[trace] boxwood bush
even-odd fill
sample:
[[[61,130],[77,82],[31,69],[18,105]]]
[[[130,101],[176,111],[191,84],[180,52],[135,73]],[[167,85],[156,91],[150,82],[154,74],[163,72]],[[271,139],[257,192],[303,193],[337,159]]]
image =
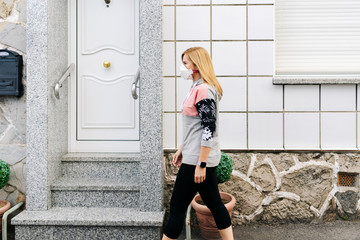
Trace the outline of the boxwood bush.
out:
[[[7,185],[8,182],[10,178],[10,168],[8,163],[0,159],[0,189]]]
[[[217,167],[216,171],[218,183],[223,183],[229,180],[230,179],[233,168],[233,162],[230,156],[223,152],[221,152],[221,158],[218,166]]]

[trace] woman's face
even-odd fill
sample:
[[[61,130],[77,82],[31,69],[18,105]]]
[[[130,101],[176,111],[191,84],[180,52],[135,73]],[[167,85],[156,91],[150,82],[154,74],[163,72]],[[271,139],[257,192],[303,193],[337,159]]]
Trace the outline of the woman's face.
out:
[[[189,58],[187,54],[184,54],[183,59],[182,58],[184,66],[188,69],[197,70],[198,70],[198,69]]]

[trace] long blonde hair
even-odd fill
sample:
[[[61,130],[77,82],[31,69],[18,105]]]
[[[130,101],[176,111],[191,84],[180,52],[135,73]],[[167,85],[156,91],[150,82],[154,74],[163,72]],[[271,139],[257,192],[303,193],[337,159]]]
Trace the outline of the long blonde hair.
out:
[[[194,47],[188,49],[182,53],[181,59],[183,60],[184,55],[187,54],[187,55],[192,62],[198,69],[202,79],[205,82],[209,85],[213,87],[214,87],[218,94],[220,99],[221,99],[223,91],[221,86],[218,81],[216,77],[211,59],[206,49],[205,49],[201,47]]]

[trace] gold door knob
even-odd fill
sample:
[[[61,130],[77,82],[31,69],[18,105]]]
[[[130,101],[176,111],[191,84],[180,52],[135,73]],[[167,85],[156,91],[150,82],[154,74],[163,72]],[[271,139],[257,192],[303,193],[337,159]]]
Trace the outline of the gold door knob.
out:
[[[108,61],[104,61],[103,65],[105,68],[109,68],[111,65],[112,64]]]

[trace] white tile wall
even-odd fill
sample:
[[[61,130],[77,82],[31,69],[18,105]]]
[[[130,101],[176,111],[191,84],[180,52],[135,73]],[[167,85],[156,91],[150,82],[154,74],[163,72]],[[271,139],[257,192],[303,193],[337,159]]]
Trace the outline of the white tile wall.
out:
[[[248,113],[248,143],[250,149],[283,149],[283,113]]]
[[[191,5],[195,4],[199,5],[204,4],[210,4],[210,0],[176,0],[176,4],[179,5]]]
[[[274,3],[274,0],[248,0],[248,4],[269,4]]]
[[[260,6],[257,5],[253,6],[249,6],[248,9],[248,38],[251,39],[273,39],[273,6]]]
[[[175,114],[165,113],[163,115],[163,147],[172,149],[175,148]]]
[[[321,113],[321,147],[324,149],[356,149],[356,113]]]
[[[321,88],[321,110],[324,111],[355,111],[356,107],[356,85],[322,85]]]
[[[163,81],[163,111],[175,111],[175,79],[173,78],[164,78]]]
[[[175,76],[175,44],[171,42],[164,42],[162,46],[163,46],[162,53],[163,51],[163,58],[162,62],[163,68],[163,76]]]
[[[163,33],[162,31],[163,36],[163,40],[174,40],[174,34],[175,36],[174,27],[175,22],[174,15],[174,11],[175,7],[169,6],[164,6],[163,9],[163,22],[165,23],[167,23],[162,25]]]
[[[179,77],[175,78],[181,63],[181,54],[190,47],[201,46],[208,50],[213,61],[215,72],[224,91],[224,95],[219,105],[220,111],[219,123],[221,146],[225,149],[289,149],[329,149],[354,149],[360,146],[360,113],[356,112],[360,104],[360,89],[358,85],[282,85],[272,85],[273,65],[273,38],[274,0],[163,0],[164,5],[174,5],[163,7],[163,77],[164,148],[176,148],[182,143],[182,117],[180,113],[180,107],[192,83]]]
[[[359,112],[355,113],[357,114],[357,147],[360,148],[360,126],[359,128],[360,124],[360,114]]]
[[[182,78],[177,78],[176,82],[177,90],[176,89],[177,95],[176,97],[177,101],[177,111],[181,111],[181,107],[183,102],[187,95],[193,82],[194,81],[189,80],[185,80]]]
[[[246,6],[213,6],[212,11],[212,40],[246,40]]]
[[[163,4],[165,5],[166,4],[174,4],[175,1],[173,0],[163,0]]]
[[[248,70],[248,74],[251,75],[272,75],[273,73],[273,42],[271,41],[250,41],[248,44],[248,63],[249,65]]]
[[[285,111],[319,111],[319,85],[285,85],[284,96],[284,103]]]
[[[248,82],[248,111],[283,111],[283,92],[282,85],[272,85],[272,77],[249,77]]]
[[[223,91],[223,96],[219,104],[219,110],[222,111],[246,111],[246,98],[247,100],[246,78],[232,77],[219,77],[218,80],[222,87]]]
[[[212,0],[212,4],[246,4],[246,0]]]
[[[247,149],[246,142],[246,113],[220,113],[219,116],[220,123],[219,126],[219,136],[220,144],[222,149]]]
[[[204,6],[176,6],[176,36],[177,40],[210,40],[210,7]]]
[[[284,120],[284,137],[285,137],[284,141],[286,149],[320,149],[319,126],[319,113],[285,113]]]
[[[357,110],[360,110],[360,84],[357,84]]]
[[[177,128],[176,126],[177,134],[177,138],[176,136],[177,142],[177,147],[176,145],[177,149],[182,143],[183,139],[183,135],[182,120],[182,115],[180,114],[176,114],[177,120]]]
[[[210,43],[208,42],[177,42],[176,45],[176,66],[177,76],[181,75],[180,74],[180,72],[179,68],[182,63],[182,61],[181,56],[183,52],[189,48],[194,47],[201,47],[205,48],[210,54]]]
[[[216,75],[246,75],[246,42],[212,42],[212,55],[213,63]]]

